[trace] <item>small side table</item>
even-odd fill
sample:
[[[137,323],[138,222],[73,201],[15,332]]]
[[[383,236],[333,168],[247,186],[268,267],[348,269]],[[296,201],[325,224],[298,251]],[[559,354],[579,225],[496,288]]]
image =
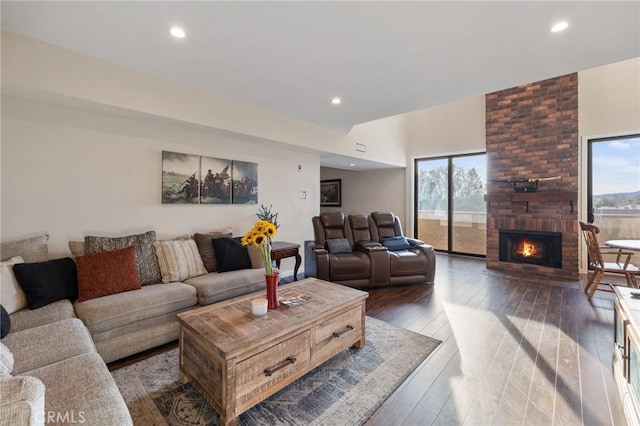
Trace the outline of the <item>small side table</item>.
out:
[[[282,259],[290,257],[295,257],[294,277],[294,281],[298,280],[297,276],[299,268],[301,264],[301,257],[299,253],[299,246],[301,245],[287,242],[277,242],[275,241],[271,243],[271,258],[276,261],[276,265],[279,269],[281,260]]]

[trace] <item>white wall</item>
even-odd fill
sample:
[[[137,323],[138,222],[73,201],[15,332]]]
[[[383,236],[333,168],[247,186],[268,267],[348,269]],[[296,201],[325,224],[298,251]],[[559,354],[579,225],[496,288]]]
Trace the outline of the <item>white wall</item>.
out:
[[[578,77],[578,84],[579,134],[584,137],[637,132],[640,128],[640,57],[579,72]]]
[[[239,160],[258,163],[259,203],[273,206],[279,213],[280,230],[277,239],[300,243],[313,237],[311,218],[319,212],[319,156],[283,149],[269,148],[247,139],[229,137],[208,129],[182,125],[156,119],[149,121],[126,118],[7,96],[2,96],[1,227],[3,241],[44,232],[50,233],[49,247],[52,257],[68,255],[67,241],[78,240],[87,235],[122,235],[155,229],[159,238],[168,238],[184,233],[201,232],[229,225],[237,236],[246,232],[255,220],[256,205],[161,205],[161,154],[163,150]],[[284,272],[293,269],[293,260],[287,258],[282,265]],[[307,191],[307,199],[300,199],[301,190]],[[302,165],[302,172],[297,171],[298,164]]]
[[[406,183],[404,168],[383,169],[366,171],[351,171],[324,167],[320,169],[321,179],[342,179],[342,207],[322,207],[321,211],[331,211],[340,210],[347,214],[368,214],[375,211],[392,211],[401,219],[405,231],[407,226],[405,191]]]

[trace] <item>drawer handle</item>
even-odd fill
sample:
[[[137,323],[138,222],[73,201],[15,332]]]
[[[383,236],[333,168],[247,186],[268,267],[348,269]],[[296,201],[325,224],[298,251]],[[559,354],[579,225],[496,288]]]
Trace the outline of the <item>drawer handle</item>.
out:
[[[339,337],[343,334],[354,329],[355,328],[351,325],[347,325],[345,328],[339,331],[333,332],[333,337]]]
[[[264,371],[265,376],[268,377],[272,375],[274,373],[287,366],[296,362],[296,358],[291,356],[290,356],[280,363],[272,367],[268,368],[267,367]]]

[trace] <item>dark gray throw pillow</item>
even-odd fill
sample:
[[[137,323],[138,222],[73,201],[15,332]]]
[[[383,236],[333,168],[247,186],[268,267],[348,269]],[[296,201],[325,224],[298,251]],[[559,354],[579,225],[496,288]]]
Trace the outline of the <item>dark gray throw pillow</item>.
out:
[[[251,269],[252,267],[251,261],[248,252],[247,247],[242,245],[240,236],[236,238],[215,238],[211,240],[215,255],[217,266],[217,272],[224,272],[245,269]]]
[[[8,333],[9,333],[11,324],[10,317],[8,313],[5,308],[1,305],[0,306],[0,339],[4,338]]]
[[[72,258],[68,257],[49,261],[34,263],[24,263],[13,265],[13,271],[26,296],[29,309],[36,309],[57,301],[65,299],[75,300],[78,296],[78,285],[76,264]]]
[[[136,267],[141,285],[153,284],[161,282],[161,274],[157,258],[152,244],[156,241],[156,236],[155,231],[150,231],[143,234],[125,236],[121,237],[112,237],[90,236],[85,237],[85,254],[91,254],[123,249],[131,246],[135,246],[136,256]]]
[[[326,241],[329,253],[333,254],[348,253],[352,253],[352,250],[348,241],[346,238],[337,238],[333,239],[329,239]]]

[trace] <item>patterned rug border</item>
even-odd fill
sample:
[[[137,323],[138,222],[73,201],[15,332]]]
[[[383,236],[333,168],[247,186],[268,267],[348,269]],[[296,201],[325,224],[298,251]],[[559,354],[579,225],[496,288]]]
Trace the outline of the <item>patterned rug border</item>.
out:
[[[323,425],[364,424],[440,344],[439,340],[366,316],[366,345],[361,349],[352,348],[344,351],[240,416],[240,425]],[[190,384],[182,385],[178,379],[178,349],[174,348],[111,372],[128,406],[136,425],[218,425],[218,418],[213,410]]]

